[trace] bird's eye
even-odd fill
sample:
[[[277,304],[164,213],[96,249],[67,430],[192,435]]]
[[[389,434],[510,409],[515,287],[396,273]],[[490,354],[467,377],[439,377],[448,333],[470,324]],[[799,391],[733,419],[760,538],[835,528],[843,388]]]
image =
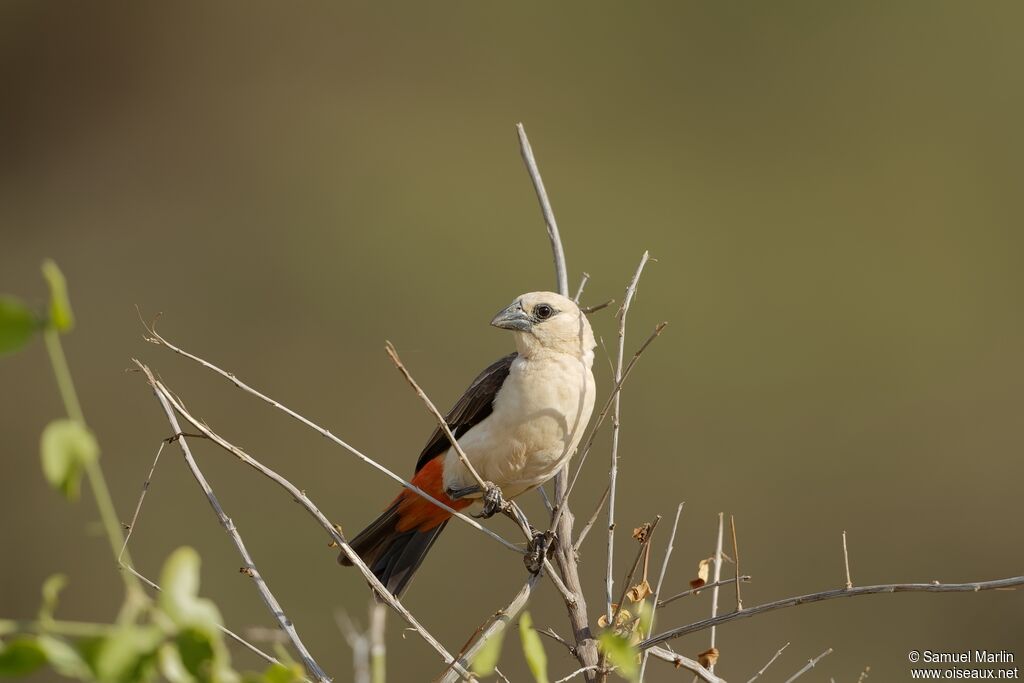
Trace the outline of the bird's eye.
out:
[[[534,312],[537,318],[544,320],[550,318],[554,312],[551,306],[545,304],[541,304],[535,307]]]

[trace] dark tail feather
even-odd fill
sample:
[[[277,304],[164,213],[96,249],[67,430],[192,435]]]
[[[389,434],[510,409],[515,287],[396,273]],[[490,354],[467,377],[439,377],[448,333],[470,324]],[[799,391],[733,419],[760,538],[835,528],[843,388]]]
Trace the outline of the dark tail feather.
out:
[[[399,519],[398,500],[365,529],[350,541],[350,545],[382,583],[396,596],[402,594],[433,544],[447,524],[447,520],[426,531],[409,530],[400,532],[396,529]],[[352,564],[344,554],[339,554],[339,562],[347,567]]]

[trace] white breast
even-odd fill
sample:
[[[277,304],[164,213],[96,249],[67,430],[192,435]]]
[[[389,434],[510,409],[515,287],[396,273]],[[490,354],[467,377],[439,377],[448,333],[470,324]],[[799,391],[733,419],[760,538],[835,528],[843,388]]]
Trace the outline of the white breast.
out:
[[[525,358],[517,357],[511,366],[510,373],[496,397],[492,414],[460,438],[459,443],[481,476],[501,487],[506,498],[512,498],[543,483],[553,476],[574,453],[589,421],[594,404],[595,386],[589,364],[568,354],[554,353]],[[444,487],[464,487],[476,482],[460,461],[453,448],[445,456]]]

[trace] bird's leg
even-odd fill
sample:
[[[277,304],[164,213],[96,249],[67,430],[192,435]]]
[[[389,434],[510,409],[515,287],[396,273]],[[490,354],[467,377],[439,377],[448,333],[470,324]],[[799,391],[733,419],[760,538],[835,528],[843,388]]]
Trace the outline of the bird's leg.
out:
[[[480,513],[472,515],[475,517],[487,519],[500,512],[504,511],[507,505],[503,497],[501,489],[496,485],[490,482],[485,482],[486,488],[483,498],[483,508]]]
[[[524,564],[531,574],[538,574],[543,567],[546,559],[546,554],[555,538],[555,534],[551,530],[543,531],[538,531],[532,528],[533,534],[532,538],[527,547],[527,551],[523,558]]]

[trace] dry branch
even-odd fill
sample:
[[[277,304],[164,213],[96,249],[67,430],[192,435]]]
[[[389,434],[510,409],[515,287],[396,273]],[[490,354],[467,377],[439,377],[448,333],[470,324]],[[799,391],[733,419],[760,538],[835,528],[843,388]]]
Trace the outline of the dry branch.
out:
[[[233,521],[224,511],[211,487],[193,457],[186,438],[181,435],[181,430],[174,411],[165,394],[158,390],[158,384],[149,369],[143,365],[139,365],[153,388],[170,424],[173,434],[178,436],[177,441],[187,464],[193,476],[203,491],[222,526],[235,545],[244,563],[245,573],[252,579],[257,591],[281,629],[286,634],[298,653],[307,671],[321,683],[329,683],[330,679],[313,658],[299,636],[292,620],[288,618],[280,604],[270,590],[247,549]],[[140,498],[139,508],[142,502]]]
[[[291,482],[218,435],[203,423],[191,415],[174,395],[161,381],[157,380],[144,364],[134,361],[146,374],[151,386],[163,402],[170,404],[176,412],[206,437],[283,488],[315,519],[369,583],[380,598],[395,610],[444,660],[446,664],[455,661],[453,657],[386,588],[369,569],[334,525],[304,493]],[[455,664],[455,670],[466,679],[470,675],[461,665]]]
[[[787,598],[674,628],[642,641],[639,645],[639,649],[646,649],[685,635],[733,621],[747,618],[770,611],[834,599],[867,595],[906,592],[977,592],[987,590],[1013,589],[1024,585],[1024,575],[988,581],[965,583],[946,584],[938,582],[926,583],[888,584],[836,589]]]
[[[612,436],[611,459],[609,475],[608,524],[606,572],[605,610],[609,624],[614,624],[613,609],[612,605],[614,550],[616,492],[617,488],[618,453],[620,426],[621,389],[614,394],[614,410],[612,426]],[[626,290],[624,301],[617,314],[619,322],[618,331],[618,350],[615,375],[615,382],[617,386],[621,385],[625,350],[625,335],[627,315],[635,294],[639,279],[649,258],[649,252],[645,251],[642,256],[634,275]]]

